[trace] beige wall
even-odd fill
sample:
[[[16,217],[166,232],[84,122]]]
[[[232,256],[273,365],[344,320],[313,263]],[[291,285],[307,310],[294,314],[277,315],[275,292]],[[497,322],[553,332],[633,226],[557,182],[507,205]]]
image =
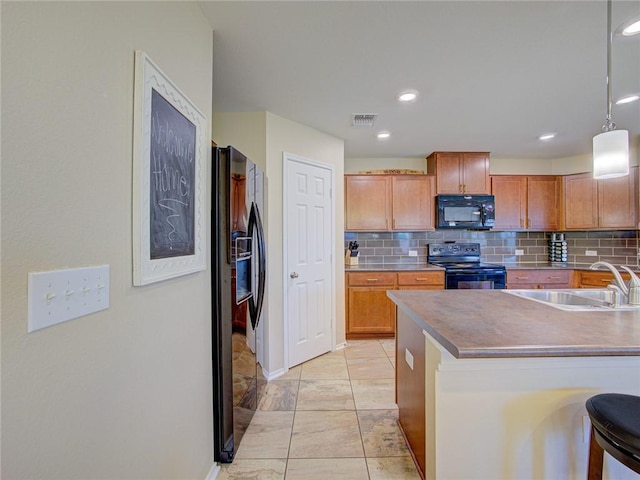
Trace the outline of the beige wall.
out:
[[[218,114],[214,113],[212,116],[212,138],[220,147],[233,146],[239,150],[256,164],[264,171],[266,171],[266,156],[267,112],[251,112],[249,113],[230,113]]]
[[[2,2],[2,293],[2,479],[166,478],[205,479],[212,466],[212,414],[209,270],[144,287],[132,287],[132,153],[134,50],[144,50],[203,113],[209,116],[212,92],[212,31],[194,2]],[[27,274],[31,272],[103,264],[111,265],[110,309],[27,335]]]
[[[587,154],[569,157],[552,159],[514,159],[491,156],[490,163],[490,175],[515,175],[519,174],[532,175],[565,175],[592,171],[592,154]],[[345,173],[357,173],[361,171],[376,169],[395,168],[426,170],[426,158],[345,158]],[[630,149],[630,166],[640,165],[640,136],[635,141],[631,140]]]
[[[283,292],[284,286],[283,257],[283,217],[282,213],[283,191],[283,151],[333,166],[335,177],[334,202],[336,207],[335,230],[335,283],[336,289],[334,311],[336,327],[335,338],[336,344],[344,343],[344,266],[342,261],[344,237],[344,187],[343,180],[344,146],[343,141],[303,125],[266,112],[248,113],[218,113],[213,116],[213,139],[222,146],[232,145],[259,164],[265,159],[264,167],[268,180],[267,212],[265,226],[268,247],[267,320],[265,327],[266,355],[264,367],[270,375],[285,369],[285,342]],[[264,140],[261,152],[259,145]]]

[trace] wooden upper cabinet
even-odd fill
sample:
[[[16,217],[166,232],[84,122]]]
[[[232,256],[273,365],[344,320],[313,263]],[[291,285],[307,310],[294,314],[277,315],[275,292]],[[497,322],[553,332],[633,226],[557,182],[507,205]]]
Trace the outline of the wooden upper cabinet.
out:
[[[401,175],[391,177],[392,181],[392,229],[397,230],[420,231],[434,229],[433,177],[421,175]]]
[[[490,193],[489,166],[489,153],[463,153],[463,167],[462,171],[463,189],[462,193],[481,194],[486,194]]]
[[[583,174],[569,175],[564,177],[565,228],[566,229],[588,229],[597,228],[598,224],[598,206],[597,183],[593,178],[592,173],[587,173]]]
[[[495,224],[494,229],[509,230],[519,230],[525,228],[525,220],[527,216],[527,186],[526,177],[522,176],[491,176],[491,183],[492,193],[495,198]]]
[[[560,201],[561,179],[557,176],[538,176],[513,175],[509,176],[491,176],[491,183],[492,193],[495,198],[496,212],[495,229],[510,230],[553,230],[560,229]]]
[[[598,186],[599,227],[604,228],[624,228],[637,229],[637,204],[638,200],[637,183],[638,167],[630,168],[630,172],[628,176],[602,180],[597,180]]]
[[[433,178],[425,175],[345,175],[345,231],[387,231],[392,230],[417,231],[434,230]]]
[[[427,173],[436,177],[436,194],[490,194],[489,165],[489,153],[483,152],[435,152],[427,157]]]
[[[574,229],[614,228],[631,229],[637,229],[637,198],[638,167],[632,167],[628,176],[602,180],[594,180],[591,173],[564,176],[565,204],[565,229]]]
[[[557,176],[543,176],[527,176],[527,228],[530,230],[557,230],[561,229],[561,177]]]
[[[390,218],[391,210],[390,195],[391,181],[389,176],[365,175],[347,175],[345,179],[345,230],[380,231],[388,230],[390,226]]]

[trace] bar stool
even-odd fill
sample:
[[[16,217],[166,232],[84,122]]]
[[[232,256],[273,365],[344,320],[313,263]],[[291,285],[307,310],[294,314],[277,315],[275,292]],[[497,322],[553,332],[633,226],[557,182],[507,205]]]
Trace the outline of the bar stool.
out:
[[[586,408],[592,423],[588,467],[588,480],[601,480],[602,474],[604,451],[635,472],[640,474],[640,397],[631,395],[612,393],[606,393],[593,396],[586,401]]]

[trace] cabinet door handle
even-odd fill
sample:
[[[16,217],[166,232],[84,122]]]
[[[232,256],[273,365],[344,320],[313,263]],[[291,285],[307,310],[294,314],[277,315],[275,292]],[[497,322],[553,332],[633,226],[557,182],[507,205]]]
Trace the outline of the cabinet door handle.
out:
[[[561,279],[561,277],[559,276],[548,276],[547,279]]]
[[[376,282],[380,279],[374,278],[369,278],[365,280],[368,282]]]
[[[428,278],[415,278],[416,281],[427,281],[430,279]]]
[[[527,228],[530,228],[531,226],[531,221],[529,217],[527,220]]]
[[[530,277],[526,276],[517,276],[519,277],[515,277],[519,280],[526,280]]]

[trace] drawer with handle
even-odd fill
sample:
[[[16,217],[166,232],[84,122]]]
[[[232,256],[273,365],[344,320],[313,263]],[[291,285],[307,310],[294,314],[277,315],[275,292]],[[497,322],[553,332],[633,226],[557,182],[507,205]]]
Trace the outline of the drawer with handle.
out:
[[[355,273],[347,273],[347,284],[350,286],[395,286],[396,282],[397,274],[393,272],[359,272]]]
[[[413,271],[411,272],[404,272],[398,273],[398,285],[433,285],[444,286],[444,271],[431,271],[427,272],[419,271]]]
[[[596,271],[578,271],[579,278],[578,285],[581,288],[606,288],[613,280],[613,276],[610,272]],[[628,281],[630,277],[628,273],[621,273],[624,280]]]
[[[535,288],[570,288],[572,285],[572,280],[573,270],[533,269],[531,270],[517,269],[508,270],[507,271],[507,284],[508,288],[522,288],[526,289]]]

